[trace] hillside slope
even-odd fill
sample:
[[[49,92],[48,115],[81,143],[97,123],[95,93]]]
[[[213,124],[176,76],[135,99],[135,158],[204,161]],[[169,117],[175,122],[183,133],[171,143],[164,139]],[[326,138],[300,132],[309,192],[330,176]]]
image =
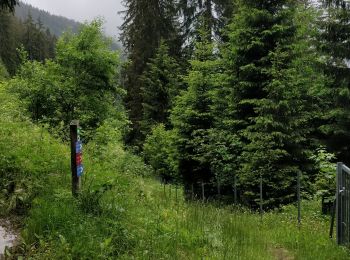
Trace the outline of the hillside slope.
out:
[[[26,20],[29,13],[33,18],[33,20],[36,21],[40,18],[40,19],[44,26],[50,29],[50,31],[58,37],[66,30],[70,29],[74,32],[77,32],[80,25],[80,23],[68,18],[51,14],[47,11],[41,10],[28,4],[21,2],[19,6],[16,7],[15,12],[15,16],[24,21]]]
[[[60,37],[64,31],[71,30],[75,33],[78,32],[80,25],[82,24],[72,19],[67,18],[62,16],[54,15],[46,11],[37,8],[25,3],[21,2],[20,1],[20,5],[16,6],[15,12],[15,16],[21,20],[25,21],[30,13],[34,21],[40,20],[44,27],[48,28],[52,34],[56,35],[56,37]],[[117,41],[113,40],[111,47],[112,50],[121,50],[121,45]]]

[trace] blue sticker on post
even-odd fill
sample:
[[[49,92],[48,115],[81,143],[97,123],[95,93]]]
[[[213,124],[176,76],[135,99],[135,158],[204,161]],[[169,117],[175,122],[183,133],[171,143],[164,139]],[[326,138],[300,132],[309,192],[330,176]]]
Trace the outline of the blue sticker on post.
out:
[[[83,175],[84,170],[83,165],[79,165],[77,168],[77,176],[80,177]]]
[[[82,152],[82,143],[83,142],[79,141],[77,142],[76,143],[76,152],[77,154]]]

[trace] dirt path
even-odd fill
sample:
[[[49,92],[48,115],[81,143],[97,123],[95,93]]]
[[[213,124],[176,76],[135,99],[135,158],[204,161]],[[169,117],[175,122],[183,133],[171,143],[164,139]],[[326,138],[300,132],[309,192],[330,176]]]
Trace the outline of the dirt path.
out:
[[[2,259],[4,258],[5,248],[13,246],[15,242],[17,237],[15,234],[15,232],[12,232],[10,228],[11,226],[9,222],[5,220],[0,220],[0,259]]]
[[[295,259],[288,250],[282,247],[275,247],[270,249],[271,254],[273,255],[276,260],[293,260]]]

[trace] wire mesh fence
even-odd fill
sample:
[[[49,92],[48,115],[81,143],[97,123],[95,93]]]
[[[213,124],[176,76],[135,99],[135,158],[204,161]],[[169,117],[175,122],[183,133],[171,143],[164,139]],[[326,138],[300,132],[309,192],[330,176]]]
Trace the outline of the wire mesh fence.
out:
[[[214,202],[221,201],[224,195],[221,192],[221,187],[219,184],[215,185],[212,183],[205,182],[200,180],[199,182],[191,184],[187,189],[185,196],[188,200],[195,201],[199,201],[203,203]],[[296,180],[295,194],[297,205],[297,211],[296,213],[298,226],[300,227],[302,219],[301,216],[302,210],[301,205],[302,197],[302,193],[301,189],[302,183],[301,179],[302,179],[301,173],[297,173]],[[258,187],[259,191],[257,203],[258,207],[256,209],[262,217],[264,213],[264,199],[269,199],[264,197],[264,185],[263,176],[259,177]],[[162,182],[164,196],[167,197],[172,196],[172,189],[175,190],[176,200],[178,199],[178,193],[182,186],[167,184],[166,182]],[[230,198],[230,203],[238,206],[240,205],[239,196],[239,192],[237,182],[237,177],[235,176],[231,192],[232,196]],[[214,193],[212,189],[216,189]],[[212,195],[215,194],[215,196]]]

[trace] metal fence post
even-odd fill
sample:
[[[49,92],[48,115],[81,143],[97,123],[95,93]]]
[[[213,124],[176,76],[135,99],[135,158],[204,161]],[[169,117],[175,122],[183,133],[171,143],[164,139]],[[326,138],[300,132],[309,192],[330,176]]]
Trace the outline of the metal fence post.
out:
[[[237,204],[237,177],[235,173],[234,180],[234,202],[236,206]]]
[[[300,171],[298,171],[297,180],[297,190],[298,206],[298,226],[300,229],[301,223],[301,175]]]
[[[260,213],[262,219],[263,211],[263,182],[262,175],[260,175]]]
[[[192,182],[191,187],[191,198],[193,202],[194,199],[194,185]]]
[[[205,192],[204,181],[202,181],[202,186],[201,184],[202,188],[202,201],[204,204],[205,200]]]
[[[217,191],[219,198],[221,195],[221,183],[220,178],[218,178],[217,183]]]
[[[175,198],[177,204],[178,201],[178,187],[176,183],[175,190]]]
[[[342,221],[341,206],[340,208],[341,203],[341,201],[340,203],[341,197],[340,192],[342,184],[341,181],[342,168],[343,164],[342,162],[338,162],[337,165],[336,185],[337,186],[336,191],[336,231],[337,229],[336,236],[336,240],[338,245],[342,244],[342,232],[341,225]]]

